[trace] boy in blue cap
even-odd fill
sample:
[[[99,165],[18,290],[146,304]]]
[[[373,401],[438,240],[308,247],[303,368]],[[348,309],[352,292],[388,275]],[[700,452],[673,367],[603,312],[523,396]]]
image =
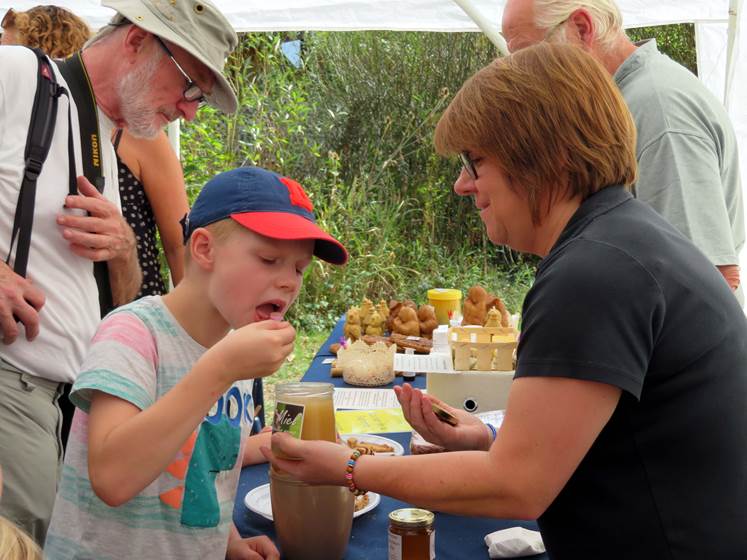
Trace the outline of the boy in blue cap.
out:
[[[336,265],[347,262],[346,248],[315,224],[312,204],[299,183],[260,168],[239,168],[219,175],[206,184],[183,223],[186,248],[185,278],[169,295],[146,297],[113,311],[99,326],[70,397],[77,407],[45,551],[46,558],[113,558],[278,559],[278,551],[266,536],[242,540],[231,520],[242,458],[243,445],[253,423],[252,379],[274,373],[293,349],[295,330],[282,318],[299,293],[304,272],[314,255]]]

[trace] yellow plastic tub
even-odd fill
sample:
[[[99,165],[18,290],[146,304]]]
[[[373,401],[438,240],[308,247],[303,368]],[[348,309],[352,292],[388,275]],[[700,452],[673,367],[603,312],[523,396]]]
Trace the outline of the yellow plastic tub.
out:
[[[462,291],[455,289],[435,288],[428,290],[427,294],[430,305],[434,307],[437,320],[439,324],[449,324],[449,311],[454,316],[461,314],[461,309]]]

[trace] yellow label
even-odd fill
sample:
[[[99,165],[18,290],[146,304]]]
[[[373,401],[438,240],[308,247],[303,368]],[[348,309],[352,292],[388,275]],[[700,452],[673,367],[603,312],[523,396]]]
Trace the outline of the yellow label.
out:
[[[401,408],[394,409],[360,410],[340,410],[335,413],[337,431],[342,434],[351,433],[383,433],[408,432],[412,430],[411,426],[405,421]]]

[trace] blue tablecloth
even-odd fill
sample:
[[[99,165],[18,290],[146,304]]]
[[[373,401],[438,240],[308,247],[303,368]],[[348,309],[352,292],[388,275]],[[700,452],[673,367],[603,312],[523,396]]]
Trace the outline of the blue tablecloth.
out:
[[[497,530],[517,526],[537,530],[536,524],[532,522],[466,517],[437,513],[434,523],[436,534],[436,556],[438,560],[468,560],[488,558],[487,548],[484,542],[484,535]],[[387,559],[388,514],[395,509],[413,506],[388,497],[381,496],[381,502],[376,508],[354,520],[352,533],[345,560],[383,560]],[[241,474],[234,512],[234,521],[241,535],[246,537],[264,534],[276,541],[273,523],[246,508],[243,502],[245,495],[255,487],[268,483],[268,464],[263,464],[244,468]],[[409,433],[381,434],[397,441],[407,449],[409,444]],[[545,554],[525,557],[532,560],[547,560]]]
[[[436,556],[438,560],[471,560],[489,557],[483,537],[490,532],[516,526],[537,530],[536,524],[532,522],[456,516],[436,512],[435,526],[436,534]],[[413,506],[382,495],[381,502],[376,508],[354,520],[352,533],[345,560],[383,560],[387,559],[388,514],[395,509]],[[241,473],[234,511],[234,521],[241,535],[246,537],[264,534],[276,541],[273,523],[247,509],[244,504],[244,496],[251,490],[269,481],[267,463],[244,468]],[[303,378],[304,381],[322,381],[331,382],[336,386],[346,386],[341,378],[331,378],[329,374],[330,365],[321,363],[332,355],[329,351],[329,345],[340,340],[343,322],[341,318],[330,336],[321,347]],[[408,450],[410,433],[380,434],[395,440]],[[547,560],[547,554],[525,557],[532,560]],[[414,386],[425,387],[425,379],[419,375]],[[402,384],[401,378],[397,378],[395,384]]]

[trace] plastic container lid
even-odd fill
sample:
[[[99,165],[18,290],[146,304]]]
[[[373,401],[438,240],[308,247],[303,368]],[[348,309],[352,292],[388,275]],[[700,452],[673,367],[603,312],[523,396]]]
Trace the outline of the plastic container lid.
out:
[[[436,288],[428,290],[427,297],[431,300],[439,301],[448,300],[462,300],[462,291],[455,289]]]

